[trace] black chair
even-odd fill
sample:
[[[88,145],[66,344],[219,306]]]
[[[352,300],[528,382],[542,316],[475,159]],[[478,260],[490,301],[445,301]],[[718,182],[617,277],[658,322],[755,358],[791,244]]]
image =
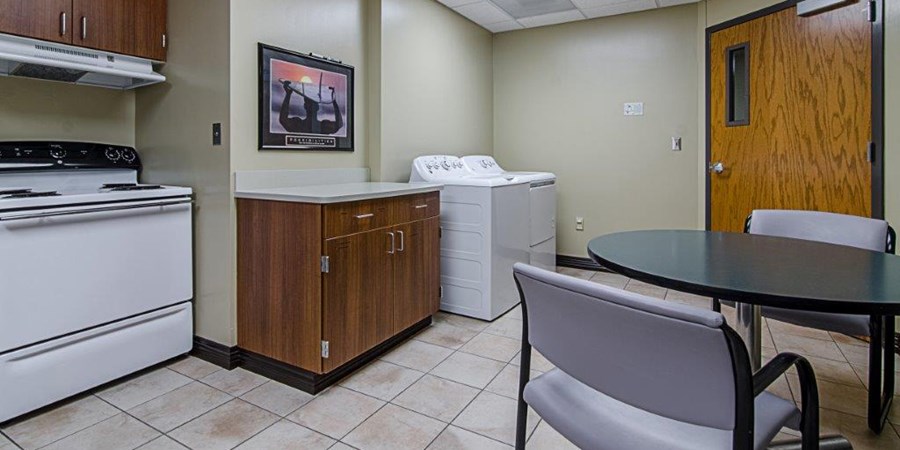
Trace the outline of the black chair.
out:
[[[889,413],[894,393],[894,350],[895,316],[874,316],[826,313],[767,307],[761,307],[762,316],[796,325],[856,336],[866,336],[870,338],[869,353],[869,370],[868,427],[876,433],[881,433]],[[744,232],[748,233],[809,240],[849,246],[875,251],[895,254],[896,233],[885,221],[855,216],[813,211],[773,210],[756,210],[746,219]],[[720,311],[720,302],[713,299],[713,310]],[[733,305],[732,301],[722,303]]]
[[[520,450],[525,448],[527,411],[529,405],[551,426],[582,449],[764,449],[784,425],[802,430],[802,449],[819,448],[818,393],[813,367],[801,356],[786,353],[778,355],[754,375],[745,346],[720,313],[659,300],[517,263],[513,270],[522,301],[523,325],[516,446]],[[795,365],[800,379],[803,413],[791,402],[764,390],[790,367]],[[558,368],[529,381],[532,345]]]

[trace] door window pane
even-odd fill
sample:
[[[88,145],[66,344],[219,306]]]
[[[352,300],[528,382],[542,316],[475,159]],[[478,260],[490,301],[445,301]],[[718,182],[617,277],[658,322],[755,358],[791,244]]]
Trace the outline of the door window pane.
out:
[[[727,70],[726,81],[727,85],[726,92],[726,125],[731,126],[749,125],[750,116],[749,55],[749,42],[726,49],[726,64]]]

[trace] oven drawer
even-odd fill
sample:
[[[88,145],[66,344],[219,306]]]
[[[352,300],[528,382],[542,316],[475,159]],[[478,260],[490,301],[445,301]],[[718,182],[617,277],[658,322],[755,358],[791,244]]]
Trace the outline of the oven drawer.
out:
[[[349,235],[385,227],[392,225],[391,210],[391,199],[376,199],[325,205],[323,216],[324,238],[329,238]]]
[[[7,420],[182,354],[189,352],[192,346],[192,310],[190,301],[181,304],[11,352],[0,354],[0,416],[0,423]]]
[[[189,300],[193,297],[192,272],[192,216],[190,199],[136,201],[104,205],[56,208],[0,214],[0,285],[4,288],[0,300],[0,353]]]

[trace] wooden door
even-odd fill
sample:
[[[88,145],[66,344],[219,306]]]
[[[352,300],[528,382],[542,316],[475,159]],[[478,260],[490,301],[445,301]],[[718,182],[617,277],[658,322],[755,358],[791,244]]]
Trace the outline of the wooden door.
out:
[[[73,0],[73,19],[75,23],[75,34],[73,38],[74,45],[124,54],[133,54],[135,41],[133,35],[135,28],[134,9],[135,2],[140,0]]]
[[[136,2],[134,15],[135,19],[134,55],[158,61],[165,61],[166,57],[167,9],[167,0],[140,0]]]
[[[391,298],[392,284],[392,251],[390,229],[382,229],[373,231],[325,240],[324,255],[329,257],[329,271],[323,275],[323,340],[329,343],[329,356],[323,360],[323,372],[329,372],[372,348],[392,335],[393,307]]]
[[[712,33],[709,44],[709,88],[710,165],[720,164],[721,173],[710,170],[710,226],[712,230],[742,232],[745,218],[754,209],[804,209],[868,216],[872,214],[872,168],[867,159],[869,142],[872,138],[872,25],[862,11],[861,2],[808,17],[799,17],[793,7]]]
[[[72,40],[72,0],[0,0],[0,32],[38,39],[70,44]]]
[[[439,309],[439,260],[440,256],[439,239],[439,217],[417,221],[398,226],[394,230],[398,237],[398,247],[393,264],[393,303],[394,319],[393,330],[395,334],[434,314]]]

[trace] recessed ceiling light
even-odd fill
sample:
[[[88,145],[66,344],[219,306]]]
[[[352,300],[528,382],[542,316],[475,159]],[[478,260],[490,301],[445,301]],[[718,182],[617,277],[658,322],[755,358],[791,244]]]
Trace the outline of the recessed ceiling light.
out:
[[[513,17],[517,19],[527,17],[537,16],[552,13],[577,9],[571,0],[490,0]]]

